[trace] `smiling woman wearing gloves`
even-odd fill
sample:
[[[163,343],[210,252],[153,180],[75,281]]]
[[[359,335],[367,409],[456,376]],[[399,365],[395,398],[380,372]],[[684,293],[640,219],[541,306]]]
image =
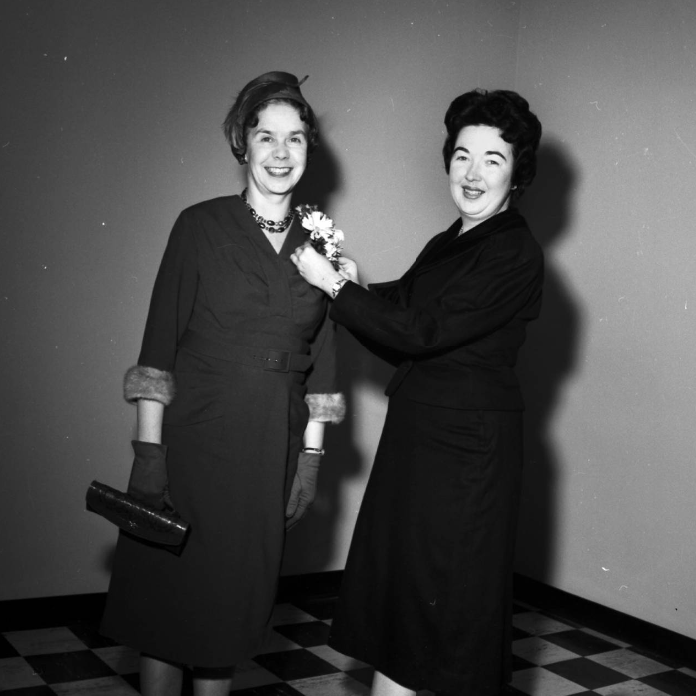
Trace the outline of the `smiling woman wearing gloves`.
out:
[[[286,530],[301,518],[314,496],[325,422],[339,422],[344,414],[343,398],[335,389],[335,329],[328,317],[326,295],[302,280],[289,255],[306,238],[290,200],[318,138],[317,121],[293,74],[275,72],[262,75],[243,87],[227,117],[223,128],[236,159],[247,167],[245,192],[199,203],[183,211],[174,225],[155,283],[138,364],[125,375],[125,397],[138,408],[138,437],[129,494],[161,508],[170,503],[192,529],[180,556],[120,533],[101,632],[141,652],[141,690],[147,696],[179,694],[184,666],[193,666],[195,696],[228,694],[233,664],[258,654],[272,613]]]
[[[514,369],[527,324],[539,314],[543,279],[543,255],[521,215],[510,205],[534,179],[541,126],[524,99],[514,92],[474,90],[454,99],[445,116],[447,135],[443,151],[451,196],[460,214],[450,228],[432,238],[401,280],[361,288],[354,262],[342,258],[338,272],[310,247],[299,248],[293,257],[304,278],[334,298],[329,316],[398,368],[387,388],[389,407],[376,458],[358,518],[328,645],[376,667],[372,696],[404,696],[425,688],[449,696],[499,696],[510,673],[512,562],[522,463],[522,397]]]

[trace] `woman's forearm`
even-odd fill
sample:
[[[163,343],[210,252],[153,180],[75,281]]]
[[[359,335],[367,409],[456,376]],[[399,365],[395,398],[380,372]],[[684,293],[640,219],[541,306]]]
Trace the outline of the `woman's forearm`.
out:
[[[321,421],[316,421],[310,420],[307,425],[304,435],[304,447],[307,448],[322,450],[323,446],[323,442],[325,423]]]
[[[137,402],[137,436],[139,441],[161,444],[162,428],[164,406],[161,402],[149,399],[140,398]]]

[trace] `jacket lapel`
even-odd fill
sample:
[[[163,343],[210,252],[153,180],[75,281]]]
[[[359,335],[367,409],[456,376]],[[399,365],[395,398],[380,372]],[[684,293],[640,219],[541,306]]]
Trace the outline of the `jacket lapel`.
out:
[[[514,209],[509,209],[481,223],[466,233],[458,235],[461,224],[458,220],[436,239],[437,243],[429,251],[426,247],[425,252],[411,270],[416,275],[432,270],[436,266],[449,262],[464,254],[482,238],[494,234],[504,231],[510,227],[516,227],[525,226],[524,218]]]

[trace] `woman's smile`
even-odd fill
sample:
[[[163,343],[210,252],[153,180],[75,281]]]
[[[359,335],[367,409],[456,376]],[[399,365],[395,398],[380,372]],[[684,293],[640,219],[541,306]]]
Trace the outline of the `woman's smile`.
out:
[[[484,192],[483,190],[479,189],[472,188],[468,186],[463,187],[464,196],[469,199],[474,200],[478,199]]]
[[[266,171],[273,177],[281,177],[288,176],[292,171],[292,167],[266,167]]]

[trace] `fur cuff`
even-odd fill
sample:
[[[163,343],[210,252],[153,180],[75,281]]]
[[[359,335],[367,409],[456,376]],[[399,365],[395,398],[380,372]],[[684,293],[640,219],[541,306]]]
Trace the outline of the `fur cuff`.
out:
[[[332,393],[330,394],[306,394],[305,400],[309,407],[309,419],[322,422],[330,422],[336,424],[340,423],[344,419],[346,408],[345,399],[343,393]]]
[[[175,395],[175,385],[173,373],[146,366],[135,365],[126,372],[124,379],[124,397],[127,402],[134,403],[142,398],[157,401],[167,406],[171,403]]]

